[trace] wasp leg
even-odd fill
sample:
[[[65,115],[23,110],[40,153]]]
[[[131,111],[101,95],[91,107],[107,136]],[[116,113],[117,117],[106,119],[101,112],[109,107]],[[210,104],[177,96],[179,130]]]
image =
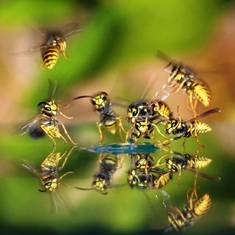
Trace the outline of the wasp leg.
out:
[[[199,137],[197,135],[196,137],[196,144],[201,148],[205,148],[205,145],[200,143]]]
[[[123,126],[122,122],[120,118],[116,119],[118,120],[118,125],[119,135],[122,141],[124,139],[125,141],[126,136],[125,138],[125,135],[123,139],[122,131],[124,134],[124,135],[128,134],[127,133]]]
[[[168,139],[167,136],[162,133],[159,128],[156,124],[153,124],[154,128],[155,127],[157,131],[163,138]]]
[[[104,140],[104,135],[102,130],[102,126],[104,126],[99,122],[96,123],[99,133],[99,143],[102,144]]]
[[[46,130],[48,129],[43,126],[41,126],[42,129],[48,137],[52,140],[53,144],[53,153],[56,149],[56,142],[53,136],[50,132],[51,131]]]
[[[64,156],[65,157],[63,162],[61,166],[60,165],[59,170],[62,170],[64,167],[68,159],[74,148],[74,145],[67,153],[67,151],[61,156],[61,160]]]
[[[158,167],[166,164],[164,163],[160,163],[162,159],[170,155],[168,154],[164,154],[166,155],[161,156],[158,160],[154,166],[154,167]]]
[[[61,125],[63,130],[65,134],[69,140],[73,145],[77,145],[77,143],[73,141],[69,134],[68,133],[63,123],[61,121],[60,124]],[[67,143],[66,139],[61,135],[65,142]]]
[[[189,110],[193,112],[193,116],[196,117],[197,115],[196,109],[197,105],[197,100],[193,101],[194,100],[193,93],[194,92],[190,92],[190,93],[187,99],[187,106]]]
[[[178,87],[174,93],[178,93],[183,87],[186,82],[187,81],[183,81]]]
[[[59,111],[60,115],[67,119],[71,119],[70,120],[74,118],[73,116],[68,116],[63,113],[64,112]]]
[[[71,174],[75,173],[73,171],[69,171],[65,173],[60,177],[60,180],[66,176],[70,174]]]

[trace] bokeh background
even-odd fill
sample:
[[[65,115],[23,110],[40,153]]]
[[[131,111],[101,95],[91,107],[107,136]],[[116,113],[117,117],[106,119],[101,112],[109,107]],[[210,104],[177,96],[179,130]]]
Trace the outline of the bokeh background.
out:
[[[20,136],[20,127],[33,117],[37,113],[36,104],[46,98],[48,93],[48,79],[57,80],[59,85],[56,94],[56,99],[68,104],[73,96],[88,94],[93,94],[97,91],[106,90],[113,99],[126,104],[141,97],[150,86],[148,94],[150,98],[167,80],[167,75],[163,70],[165,63],[155,56],[158,49],[172,57],[191,65],[210,86],[213,94],[212,107],[221,107],[222,113],[206,119],[213,127],[213,132],[200,138],[206,148],[200,150],[202,154],[213,159],[213,163],[205,170],[206,174],[221,176],[223,181],[217,182],[199,179],[198,186],[199,194],[209,193],[213,201],[212,207],[208,214],[187,230],[184,234],[235,234],[235,192],[234,188],[235,154],[234,140],[235,136],[235,97],[234,93],[235,79],[235,45],[235,1],[230,0],[128,0],[91,0],[71,1],[67,0],[47,1],[9,1],[5,0],[0,2],[0,73],[1,77],[0,96],[1,103],[0,118],[0,234],[162,234],[167,222],[166,210],[163,205],[164,195],[160,192],[144,192],[130,189],[126,186],[111,189],[108,195],[104,196],[92,191],[79,191],[72,187],[77,185],[85,187],[89,187],[96,169],[98,156],[78,149],[73,152],[63,172],[73,170],[74,174],[66,177],[60,191],[60,196],[64,200],[57,200],[59,212],[55,214],[50,211],[51,202],[48,193],[38,193],[39,184],[37,179],[20,167],[20,161],[26,160],[37,166],[52,150],[52,146],[47,138],[35,141],[26,136]],[[38,50],[32,51],[39,41],[39,28],[53,26],[58,28],[71,22],[79,22],[82,29],[81,33],[71,36],[68,42],[68,60],[61,58],[53,70],[49,71],[43,68]],[[98,140],[98,133],[96,128],[97,114],[93,112],[89,102],[84,100],[69,104],[64,113],[74,116],[73,121],[65,122],[71,134],[78,144],[85,147],[96,144]],[[194,177],[192,173],[185,172],[164,189],[170,195],[169,202],[182,208],[186,198],[186,192],[192,185]],[[169,97],[167,101],[175,113],[178,105],[181,117],[190,118],[192,114],[187,109],[183,92]],[[122,169],[115,175],[114,185],[125,183],[129,164],[124,164]],[[186,152],[193,153],[199,149],[194,140],[187,141]],[[172,145],[172,149],[182,151],[182,141],[178,141]],[[108,134],[105,142],[110,143],[119,141]],[[125,118],[125,108],[116,108],[121,116]],[[67,147],[61,143],[56,150],[63,152]],[[202,106],[198,108],[201,112],[205,110]]]

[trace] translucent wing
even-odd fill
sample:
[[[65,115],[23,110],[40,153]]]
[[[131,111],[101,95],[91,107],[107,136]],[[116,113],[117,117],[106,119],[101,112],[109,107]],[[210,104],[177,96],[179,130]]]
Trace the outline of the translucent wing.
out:
[[[29,134],[29,136],[35,139],[40,138],[45,136],[45,134],[43,130],[41,129],[39,121],[39,116],[36,116],[32,121],[22,127],[21,130],[23,131],[22,134],[23,135],[27,133]]]

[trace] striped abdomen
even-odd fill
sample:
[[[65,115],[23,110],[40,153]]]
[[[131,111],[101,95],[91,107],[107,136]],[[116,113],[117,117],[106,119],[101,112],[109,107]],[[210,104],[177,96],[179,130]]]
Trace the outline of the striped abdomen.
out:
[[[208,124],[201,122],[197,121],[192,123],[191,123],[189,128],[188,131],[194,136],[198,136],[198,134],[203,134],[208,132],[212,130],[212,129]]]
[[[211,163],[212,159],[206,157],[200,156],[202,157],[198,156],[195,156],[189,160],[188,161],[189,168],[200,169],[206,167]]]
[[[200,102],[206,107],[208,107],[211,101],[211,92],[209,88],[205,83],[200,81],[201,82],[195,82],[194,86],[193,87],[193,93],[196,99]]]
[[[60,52],[60,48],[57,46],[50,46],[45,49],[42,49],[41,52],[43,63],[46,68],[51,70],[54,67],[58,60]]]
[[[201,198],[196,201],[192,210],[193,215],[199,217],[197,216],[201,216],[207,213],[211,206],[211,199],[209,195],[210,194],[206,194],[201,197]]]

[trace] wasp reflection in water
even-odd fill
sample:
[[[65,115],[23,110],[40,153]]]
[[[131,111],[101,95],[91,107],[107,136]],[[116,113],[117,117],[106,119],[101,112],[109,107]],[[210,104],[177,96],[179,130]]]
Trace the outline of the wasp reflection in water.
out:
[[[185,205],[184,205],[183,209],[181,209],[175,206],[172,206],[168,208],[168,219],[169,225],[170,226],[165,229],[166,232],[175,231],[180,231],[185,229],[190,226],[192,226],[195,222],[196,221],[208,212],[210,208],[212,203],[210,195],[207,193],[200,197],[199,198],[196,188],[196,184],[192,189],[187,192],[187,200]]]
[[[121,162],[120,156],[109,154],[100,154],[99,157],[99,169],[97,173],[93,176],[92,187],[90,188],[75,187],[76,189],[83,190],[95,190],[103,194],[108,194],[108,189],[115,186],[112,186],[111,184],[112,178],[115,172],[120,168],[122,163]]]
[[[59,152],[52,152],[41,162],[39,170],[27,162],[25,160],[22,164],[21,162],[22,167],[26,169],[40,180],[41,188],[38,190],[41,192],[49,192],[53,203],[53,210],[55,209],[57,212],[57,205],[55,200],[58,199],[64,203],[62,199],[58,194],[58,188],[59,190],[61,183],[62,185],[62,179],[66,176],[73,173],[74,172],[68,171],[61,175],[60,174],[73,150],[76,147],[73,147],[68,150],[66,150],[63,154]],[[63,161],[62,163],[60,162]]]

